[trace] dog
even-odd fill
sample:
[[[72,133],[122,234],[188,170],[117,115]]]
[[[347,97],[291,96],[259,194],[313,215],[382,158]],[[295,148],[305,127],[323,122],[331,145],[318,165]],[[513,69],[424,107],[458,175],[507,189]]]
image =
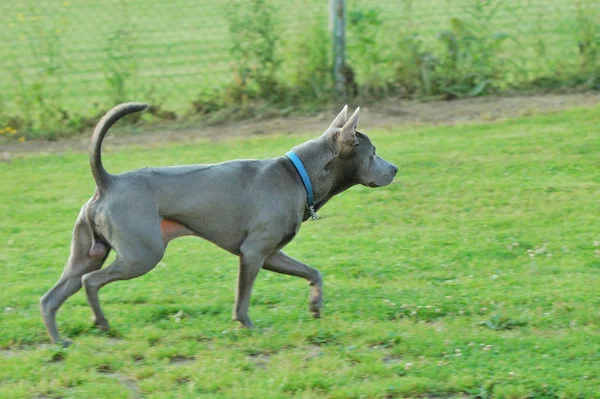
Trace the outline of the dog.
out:
[[[102,165],[101,151],[102,141],[110,127],[125,115],[145,109],[148,105],[140,103],[125,103],[115,107],[100,120],[93,133],[90,151],[91,170],[97,187],[92,197],[83,205],[74,226],[69,259],[59,280],[40,300],[41,313],[51,341],[68,345],[70,341],[60,339],[56,323],[56,313],[63,302],[83,286],[98,329],[108,330],[109,325],[99,303],[98,290],[110,282],[142,276],[154,268],[161,259],[170,241],[181,236],[199,236],[239,257],[239,271],[233,316],[244,327],[254,326],[248,314],[252,286],[260,269],[303,278],[309,282],[311,289],[309,308],[315,318],[320,317],[323,298],[323,280],[319,271],[288,256],[280,250],[296,236],[302,222],[317,217],[316,212],[334,196],[357,184],[372,187],[386,186],[392,182],[398,171],[396,166],[380,157],[367,135],[357,131],[359,107],[349,119],[346,105],[321,136],[297,146],[285,156],[263,160],[236,160],[212,165],[190,165],[139,169],[116,175],[109,174]],[[111,249],[116,251],[116,260],[106,268],[102,267]]]

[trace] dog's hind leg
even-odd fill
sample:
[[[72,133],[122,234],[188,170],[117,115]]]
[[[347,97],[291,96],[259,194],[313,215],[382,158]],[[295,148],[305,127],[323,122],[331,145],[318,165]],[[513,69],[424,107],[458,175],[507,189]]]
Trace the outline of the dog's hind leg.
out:
[[[319,318],[323,300],[322,277],[319,271],[300,262],[288,256],[282,252],[282,250],[267,257],[264,263],[263,268],[267,270],[282,274],[301,277],[309,281],[311,288],[310,305],[310,309],[315,318]]]
[[[82,279],[88,302],[95,316],[95,323],[100,329],[109,330],[108,322],[101,309],[98,296],[98,290],[110,282],[121,280],[127,280],[144,275],[155,267],[164,255],[165,247],[160,229],[160,223],[157,219],[155,225],[142,224],[132,231],[120,230],[119,238],[114,243],[114,250],[118,253],[115,261],[108,267],[84,275]]]
[[[83,210],[75,225],[72,238],[71,251],[67,264],[59,280],[40,300],[40,309],[46,328],[53,343],[59,343],[59,335],[56,323],[56,313],[65,300],[79,290],[82,286],[81,277],[85,274],[101,268],[105,260],[108,255],[109,249],[104,246],[104,253],[99,253],[97,244],[96,252],[90,255],[90,250],[93,244],[93,238],[90,233],[91,229],[87,225]],[[68,345],[68,341],[63,341],[63,345]]]

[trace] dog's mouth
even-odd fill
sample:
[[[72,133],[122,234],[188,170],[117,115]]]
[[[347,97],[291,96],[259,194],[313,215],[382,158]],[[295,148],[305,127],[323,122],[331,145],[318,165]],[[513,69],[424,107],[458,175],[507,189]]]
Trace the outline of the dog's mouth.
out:
[[[393,176],[385,181],[381,181],[377,182],[373,181],[365,184],[364,185],[371,188],[377,188],[389,185],[393,180]]]

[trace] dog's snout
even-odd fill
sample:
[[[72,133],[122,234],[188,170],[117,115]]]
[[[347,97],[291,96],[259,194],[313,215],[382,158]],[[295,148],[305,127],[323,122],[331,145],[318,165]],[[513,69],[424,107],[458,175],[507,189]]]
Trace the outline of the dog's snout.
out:
[[[392,171],[394,175],[396,175],[398,171],[398,167],[394,165],[392,165]]]

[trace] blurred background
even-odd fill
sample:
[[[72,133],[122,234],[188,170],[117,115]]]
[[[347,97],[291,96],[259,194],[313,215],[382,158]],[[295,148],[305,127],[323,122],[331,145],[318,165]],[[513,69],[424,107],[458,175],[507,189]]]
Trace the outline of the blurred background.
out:
[[[93,1],[23,0],[16,2],[3,1],[0,7],[0,126],[4,133],[18,131],[21,136],[53,138],[79,132],[95,122],[98,116],[117,103],[130,100],[152,103],[151,118],[173,120],[198,115],[216,119],[245,117],[260,109],[273,109],[282,114],[300,110],[308,111],[350,98],[364,102],[390,96],[420,99],[449,99],[499,93],[598,89],[600,85],[600,0],[373,0],[337,0],[346,10],[336,19],[330,10],[333,0],[288,1],[284,0],[213,1],[185,0],[99,0]],[[340,22],[345,28],[345,41],[335,48],[346,58],[333,75],[334,45],[329,28]]]

